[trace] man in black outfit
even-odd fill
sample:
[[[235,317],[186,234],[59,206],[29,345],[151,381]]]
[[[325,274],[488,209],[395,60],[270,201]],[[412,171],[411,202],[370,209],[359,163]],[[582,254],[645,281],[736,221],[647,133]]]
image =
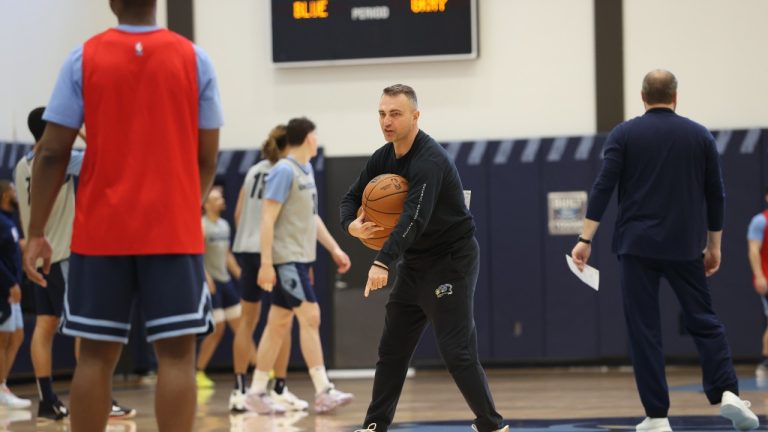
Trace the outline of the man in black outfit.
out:
[[[473,297],[479,269],[479,249],[474,234],[475,228],[472,216],[464,202],[463,188],[456,168],[444,149],[418,127],[419,114],[416,95],[411,87],[398,84],[384,89],[379,108],[380,125],[387,143],[371,156],[359,177],[344,197],[341,204],[341,222],[344,231],[357,238],[371,238],[382,228],[365,221],[365,214],[356,215],[365,186],[377,175],[391,173],[401,175],[409,182],[409,190],[401,217],[370,268],[364,296],[387,285],[389,266],[402,256],[402,260],[398,265],[398,276],[386,307],[385,327],[380,342],[372,399],[361,432],[384,432],[391,424],[413,352],[427,323],[431,323],[435,331],[441,354],[453,378],[476,417],[473,427],[477,432],[508,431],[495,408],[484,371],[478,360],[475,324],[473,314]]]
[[[677,97],[677,80],[670,71],[654,70],[645,75],[641,93],[646,111],[644,115],[622,123],[612,130],[605,143],[602,169],[592,189],[583,230],[571,255],[581,270],[590,256],[592,239],[617,183],[619,211],[614,234],[613,249],[619,258],[625,317],[637,386],[647,417],[635,427],[637,431],[667,432],[672,430],[667,417],[670,403],[664,369],[659,303],[659,283],[661,276],[668,280],[681,305],[686,328],[696,343],[703,370],[704,392],[711,404],[721,404],[721,414],[732,421],[737,430],[746,430],[758,428],[758,419],[738,396],[738,383],[724,329],[713,309],[706,277],[716,272],[720,266],[724,203],[724,192],[719,157],[713,136],[705,127],[675,113]]]

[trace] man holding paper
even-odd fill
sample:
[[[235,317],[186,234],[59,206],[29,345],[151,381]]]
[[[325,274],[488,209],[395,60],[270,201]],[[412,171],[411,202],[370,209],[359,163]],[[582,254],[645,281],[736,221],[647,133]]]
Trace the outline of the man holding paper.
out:
[[[721,414],[731,420],[738,430],[748,430],[758,428],[758,419],[738,396],[738,383],[723,326],[713,310],[706,278],[719,270],[721,255],[720,247],[724,210],[724,190],[715,139],[705,127],[675,113],[678,81],[670,71],[654,70],[645,75],[641,94],[646,110],[645,114],[620,124],[610,133],[605,144],[603,166],[592,188],[582,234],[572,252],[574,263],[583,270],[591,251],[591,242],[614,189],[618,183],[618,213],[612,246],[620,261],[620,274],[625,316],[637,386],[647,417],[635,430],[660,432],[672,430],[667,417],[670,403],[664,369],[659,302],[659,283],[662,276],[669,281],[682,307],[686,328],[696,343],[703,369],[704,392],[711,404],[721,404]]]

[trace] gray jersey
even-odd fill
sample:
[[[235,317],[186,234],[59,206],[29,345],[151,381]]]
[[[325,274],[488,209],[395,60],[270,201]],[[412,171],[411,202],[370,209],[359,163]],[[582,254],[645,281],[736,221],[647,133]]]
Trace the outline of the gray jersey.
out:
[[[260,227],[262,212],[262,206],[265,178],[274,165],[268,160],[263,160],[250,168],[246,175],[243,186],[243,200],[241,204],[241,212],[233,247],[234,253],[260,253]]]
[[[292,169],[293,177],[289,193],[283,204],[275,224],[273,247],[273,261],[276,265],[291,262],[307,263],[314,262],[316,258],[317,224],[315,219],[317,211],[317,192],[313,172],[311,166],[307,165],[307,171],[292,159],[286,158],[279,161],[275,166],[276,168],[282,164],[288,165]]]
[[[204,229],[205,246],[204,263],[204,268],[216,282],[228,282],[231,278],[227,269],[227,260],[230,244],[230,226],[226,220],[221,218],[214,222],[204,215],[202,221]]]
[[[52,262],[56,263],[66,259],[70,256],[70,248],[75,210],[75,196],[74,177],[79,175],[84,155],[82,150],[73,150],[70,157],[70,161],[67,171],[65,181],[58,193],[47,223],[44,232],[53,249]],[[15,180],[19,205],[19,209],[22,226],[26,236],[28,232],[30,217],[30,191],[34,153],[30,152],[17,163],[15,171]]]

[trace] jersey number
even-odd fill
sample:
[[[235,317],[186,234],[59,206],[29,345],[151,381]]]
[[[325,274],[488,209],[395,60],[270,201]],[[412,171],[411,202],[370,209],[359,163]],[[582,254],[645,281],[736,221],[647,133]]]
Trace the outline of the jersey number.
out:
[[[254,177],[254,183],[250,195],[251,199],[255,197],[259,200],[261,200],[263,196],[264,184],[263,180],[267,177],[262,173],[257,173]]]

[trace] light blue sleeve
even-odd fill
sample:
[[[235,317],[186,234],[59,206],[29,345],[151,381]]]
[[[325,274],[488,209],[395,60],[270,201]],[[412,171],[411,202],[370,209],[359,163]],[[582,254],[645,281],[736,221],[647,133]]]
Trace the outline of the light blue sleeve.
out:
[[[80,174],[85,152],[81,150],[72,150],[68,167],[67,168],[66,175],[79,176]]]
[[[43,115],[45,121],[57,124],[73,129],[80,129],[84,120],[84,111],[82,87],[83,87],[82,66],[82,61],[83,47],[81,46],[72,51],[64,63],[61,69],[50,100]]]
[[[760,213],[752,218],[748,228],[747,239],[751,241],[763,241],[766,224],[766,219],[764,214]]]
[[[219,129],[223,124],[223,115],[220,95],[218,87],[217,79],[212,62],[206,52],[195,44],[195,49],[197,61],[197,68],[199,92],[199,129]]]
[[[264,198],[279,202],[281,204],[285,202],[291,190],[293,179],[293,171],[290,166],[283,164],[278,164],[271,170],[265,180],[265,189]]]

